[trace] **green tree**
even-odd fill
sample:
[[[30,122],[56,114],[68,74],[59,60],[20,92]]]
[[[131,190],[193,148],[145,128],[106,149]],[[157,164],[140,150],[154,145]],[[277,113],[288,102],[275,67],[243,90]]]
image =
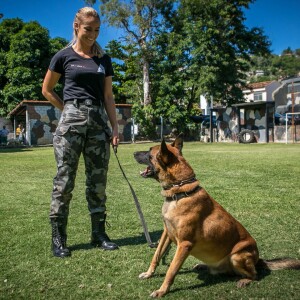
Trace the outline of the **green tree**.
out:
[[[245,19],[243,11],[251,1],[233,1],[213,0],[209,2],[202,0],[177,1],[177,5],[173,10],[166,11],[164,15],[164,27],[161,32],[156,34],[153,43],[157,46],[152,75],[154,74],[152,79],[154,87],[153,96],[156,100],[153,106],[154,113],[165,116],[180,131],[188,130],[189,116],[196,113],[195,104],[199,103],[200,95],[205,95],[209,100],[212,96],[214,100],[229,105],[243,100],[242,88],[246,82],[246,75],[249,70],[252,54],[258,54],[264,56],[269,54],[269,41],[260,28],[247,29],[243,23]]]
[[[114,70],[113,87],[113,91],[115,98],[116,103],[134,103],[134,102],[142,99],[142,91],[143,89],[141,80],[142,74],[139,64],[137,64],[138,58],[136,58],[136,49],[131,44],[125,45],[115,40],[111,40],[108,44],[105,49],[113,59],[112,62]]]
[[[1,91],[0,96],[0,105],[1,103],[0,115],[4,116],[16,106],[20,102],[25,99],[36,100],[43,99],[41,92],[42,81],[52,56],[67,43],[64,39],[58,38],[51,40],[47,29],[41,27],[39,23],[34,21],[26,23],[19,19],[5,19],[0,24],[0,87]]]
[[[243,100],[242,88],[246,81],[246,74],[250,68],[251,56],[255,54],[263,56],[269,53],[269,41],[260,28],[254,28],[248,29],[244,24],[245,19],[244,11],[252,1],[248,0],[227,1],[221,0],[192,0],[170,1],[150,1],[145,0],[125,1],[110,0],[101,2],[100,9],[111,25],[124,28],[131,40],[125,40],[125,44],[131,44],[136,52],[130,52],[134,57],[133,61],[139,66],[141,71],[136,74],[144,74],[142,81],[145,90],[145,62],[147,62],[147,79],[153,88],[147,90],[152,94],[148,98],[144,96],[142,106],[140,100],[136,101],[137,116],[141,118],[150,115],[157,117],[161,115],[166,118],[176,127],[184,127],[188,122],[188,116],[192,114],[201,94],[205,94],[209,100],[211,95],[215,99],[227,105]],[[138,87],[142,79],[135,81]]]
[[[244,24],[245,17],[244,11],[252,1],[243,0],[235,1],[211,0],[208,4],[206,0],[182,0],[178,15],[185,20],[183,27],[184,37],[191,50],[191,60],[190,67],[193,78],[198,87],[200,94],[204,94],[222,102],[228,104],[235,103],[243,99],[241,88],[245,83],[246,73],[249,69],[249,64],[252,54],[256,54],[265,55],[269,54],[269,47],[270,43],[260,28],[256,28],[248,29]]]
[[[125,34],[126,43],[131,44],[136,51],[136,57],[139,57],[142,70],[143,90],[143,102],[144,106],[150,105],[152,101],[151,95],[150,76],[150,67],[153,48],[150,47],[153,36],[160,26],[160,10],[164,7],[170,6],[173,1],[155,0],[137,0],[133,1],[121,0],[100,0],[101,3],[100,8],[101,13],[107,23],[112,26],[123,29]],[[93,4],[97,1],[87,0],[86,3]]]
[[[259,56],[252,56],[251,61],[251,71],[248,78],[249,82],[258,82],[272,80],[280,80],[285,78],[297,76],[300,72],[300,49],[293,50],[289,47],[283,51],[281,55],[277,55],[273,54],[269,56],[265,57]],[[261,69],[265,74],[262,76],[256,76],[256,71]]]
[[[275,56],[272,61],[272,67],[274,71],[277,74],[278,78],[285,78],[289,77],[296,76],[299,74],[300,70],[300,57],[296,55],[292,52],[283,52],[287,54],[279,56]]]

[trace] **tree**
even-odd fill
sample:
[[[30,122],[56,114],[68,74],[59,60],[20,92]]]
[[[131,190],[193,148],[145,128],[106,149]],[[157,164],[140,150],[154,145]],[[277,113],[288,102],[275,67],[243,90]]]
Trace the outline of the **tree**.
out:
[[[156,51],[151,69],[153,85],[153,97],[157,100],[152,104],[156,115],[159,113],[167,118],[179,130],[186,130],[189,122],[189,116],[195,113],[195,106],[199,101],[200,95],[205,95],[209,99],[213,97],[215,101],[229,105],[243,100],[242,88],[246,83],[246,77],[249,70],[252,54],[258,54],[264,56],[269,54],[269,41],[260,28],[247,29],[243,23],[244,19],[244,10],[251,1],[233,1],[213,0],[209,2],[202,0],[177,1],[177,6],[163,14],[165,27],[155,35],[153,42],[156,46]]]
[[[126,34],[125,39],[127,44],[131,44],[137,52],[136,54],[140,59],[140,63],[142,67],[143,83],[143,102],[144,106],[150,105],[152,101],[151,97],[150,82],[150,76],[149,72],[150,68],[150,61],[152,56],[151,41],[155,32],[159,29],[160,23],[160,11],[163,7],[170,6],[173,1],[153,0],[136,0],[132,1],[120,0],[101,0],[100,10],[102,15],[108,23],[112,26],[123,29]],[[97,1],[87,0],[86,3],[93,4]]]
[[[1,103],[0,115],[5,116],[10,111],[19,103],[24,99],[38,100],[43,98],[41,91],[42,81],[52,56],[68,42],[62,38],[50,39],[48,30],[42,27],[38,23],[34,21],[26,23],[19,19],[5,19],[0,24],[0,87],[1,91],[0,96],[0,105]]]
[[[112,62],[114,71],[113,84],[113,92],[117,103],[134,103],[143,98],[143,86],[141,80],[142,76],[142,72],[139,64],[137,64],[138,59],[136,56],[136,50],[132,44],[125,45],[115,40],[111,40],[108,44],[105,49],[110,55],[113,59]]]
[[[113,26],[122,27],[128,34],[125,44],[131,42],[137,51],[134,55],[135,59],[140,59],[143,75],[144,97],[143,106],[137,105],[140,113],[142,108],[145,114],[155,116],[162,115],[170,120],[176,126],[184,126],[188,121],[188,116],[192,111],[201,94],[227,104],[235,103],[243,99],[242,88],[246,81],[246,74],[250,67],[251,55],[255,54],[263,56],[269,54],[269,41],[260,28],[248,29],[243,23],[245,19],[243,11],[253,0],[239,0],[233,1],[213,0],[209,1],[201,0],[163,1],[139,0],[131,1],[103,0],[100,8],[107,21]],[[153,88],[144,83],[149,80]],[[149,96],[144,96],[150,92]]]
[[[272,66],[273,70],[276,70],[277,74],[278,77],[283,78],[289,77],[296,76],[299,74],[300,70],[300,57],[289,51],[284,51],[285,55],[277,56],[276,55],[272,61]]]
[[[198,87],[199,93],[209,96],[213,96],[214,100],[218,100],[228,104],[235,103],[243,99],[241,88],[245,83],[246,73],[249,69],[249,64],[252,54],[256,54],[265,55],[269,54],[269,47],[270,43],[261,29],[257,28],[248,29],[243,23],[245,19],[243,9],[247,8],[252,1],[243,0],[237,1],[212,0],[208,3],[204,0],[182,0],[179,10],[179,17],[184,20],[183,29],[185,40],[185,44],[189,45],[191,59],[190,64],[191,74]]]
[[[281,55],[277,55],[273,54],[267,57],[256,56],[252,56],[252,64],[251,68],[252,72],[248,78],[251,82],[258,82],[270,80],[279,80],[290,77],[299,76],[300,70],[300,49],[296,49],[294,52],[291,48],[288,48],[283,51]],[[255,70],[261,70],[264,72],[264,76],[255,76]]]

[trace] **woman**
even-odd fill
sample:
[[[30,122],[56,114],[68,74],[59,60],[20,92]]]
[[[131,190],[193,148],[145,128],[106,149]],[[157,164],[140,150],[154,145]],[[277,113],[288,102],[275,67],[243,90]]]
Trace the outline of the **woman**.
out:
[[[92,7],[84,7],[77,12],[73,25],[73,39],[69,45],[57,53],[52,59],[44,80],[42,91],[43,95],[55,106],[63,111],[53,139],[53,144],[57,166],[57,173],[55,177],[50,210],[50,220],[52,227],[52,248],[54,256],[60,257],[71,256],[70,250],[66,246],[67,235],[66,230],[70,203],[72,196],[79,159],[82,152],[84,159],[86,172],[86,198],[91,218],[92,231],[91,236],[91,244],[107,250],[116,250],[118,246],[110,240],[105,231],[106,207],[106,196],[105,192],[110,151],[110,141],[114,147],[118,147],[118,126],[116,117],[115,104],[112,91],[112,81],[113,71],[110,57],[106,55],[96,41],[99,34],[100,20],[98,13]],[[64,84],[63,100],[55,93],[54,88],[61,76]],[[110,122],[112,130],[107,126],[107,116]]]

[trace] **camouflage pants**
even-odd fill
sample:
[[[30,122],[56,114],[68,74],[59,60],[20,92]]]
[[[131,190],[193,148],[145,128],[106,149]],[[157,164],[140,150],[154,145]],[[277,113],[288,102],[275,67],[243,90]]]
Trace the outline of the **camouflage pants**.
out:
[[[81,105],[76,107],[74,104],[66,104],[63,111],[53,139],[53,144],[56,162],[57,162],[57,173],[53,182],[54,183],[50,211],[50,218],[58,217],[67,218],[69,211],[69,205],[72,198],[72,192],[74,188],[76,175],[80,156],[83,155],[85,165],[86,183],[86,198],[90,213],[103,212],[106,210],[106,196],[105,191],[106,187],[108,166],[110,155],[110,141],[111,131],[107,124],[107,115],[102,107]]]

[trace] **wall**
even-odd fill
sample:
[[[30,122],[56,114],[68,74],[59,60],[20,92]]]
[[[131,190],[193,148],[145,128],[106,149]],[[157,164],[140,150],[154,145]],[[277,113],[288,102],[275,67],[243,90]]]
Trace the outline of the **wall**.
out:
[[[11,122],[10,119],[5,118],[1,117],[0,118],[0,130],[4,127],[2,126],[6,126],[6,129],[9,131],[8,140],[13,138],[14,136],[13,127]]]
[[[57,126],[61,113],[58,109],[55,108],[51,105],[45,105],[41,106],[35,105],[28,105],[27,110],[29,118],[30,129],[30,133],[28,136],[31,141],[31,145],[41,145],[52,144],[53,134]]]
[[[225,109],[219,109],[216,111],[217,125],[219,132],[218,130],[218,135],[217,137],[219,142],[237,142],[238,140],[238,123],[237,108],[228,107]]]
[[[254,109],[240,110],[240,115],[241,131],[243,128],[253,130],[255,136],[256,142],[261,143],[266,143],[266,118],[270,118],[268,119],[269,125],[268,134],[269,142],[286,142],[286,130],[285,126],[273,126],[273,111],[269,109],[269,116],[266,116],[266,110],[264,106],[259,109]],[[228,107],[226,108],[215,109],[217,120],[217,125],[218,129],[214,134],[218,142],[238,142],[238,120],[237,109],[234,107]],[[300,124],[293,127],[288,125],[287,137],[289,142],[300,142]]]
[[[128,142],[132,140],[131,132],[132,120],[131,115],[131,111],[132,105],[124,104],[116,104],[117,122],[118,120],[119,130],[119,134],[120,142]]]
[[[250,93],[244,95],[247,102],[251,102],[255,101],[254,98],[254,93],[262,93],[262,101],[266,101],[267,99],[267,93],[265,88],[260,88],[262,89],[255,89],[255,91],[246,91]]]
[[[240,132],[244,129],[248,129],[253,131],[255,136],[256,142],[266,142],[266,109],[263,105],[259,107],[247,108],[240,108]],[[217,121],[217,125],[219,130],[218,135],[218,141],[237,142],[239,141],[238,135],[239,131],[238,124],[238,111],[236,107],[227,107],[226,109],[222,109],[216,110]],[[270,131],[269,135],[273,133]]]
[[[300,142],[300,125],[295,125],[294,127],[292,126],[288,126],[287,134],[287,138],[289,143],[294,142]],[[286,141],[286,126],[275,126],[274,131],[274,142],[278,142],[285,143]]]
[[[55,108],[51,105],[33,105],[31,104],[27,106],[27,110],[29,118],[30,130],[29,138],[31,141],[31,145],[41,145],[52,144],[53,134],[55,132],[61,113],[57,108]],[[120,142],[126,142],[131,141],[131,105],[121,104],[116,105],[117,118],[119,126]]]

